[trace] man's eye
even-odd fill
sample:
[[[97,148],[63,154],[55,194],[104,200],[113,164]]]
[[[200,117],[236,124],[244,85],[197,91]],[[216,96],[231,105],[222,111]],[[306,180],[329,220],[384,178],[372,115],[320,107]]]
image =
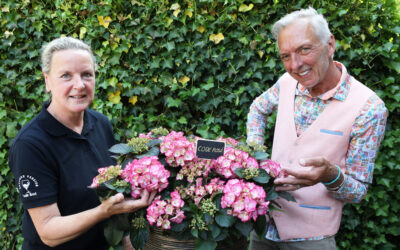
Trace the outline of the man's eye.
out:
[[[303,47],[302,49],[301,47],[300,53],[308,53],[310,50],[311,49],[307,47]]]
[[[88,72],[84,72],[86,73],[83,73],[83,77],[88,78],[92,77],[92,74]]]
[[[289,57],[286,55],[282,55],[280,56],[281,60],[285,61],[288,60]]]

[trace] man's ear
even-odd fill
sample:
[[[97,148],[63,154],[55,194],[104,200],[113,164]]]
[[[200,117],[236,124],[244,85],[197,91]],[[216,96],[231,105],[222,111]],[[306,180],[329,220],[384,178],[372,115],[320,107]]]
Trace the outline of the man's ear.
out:
[[[335,39],[333,35],[331,35],[329,41],[328,40],[329,52],[329,56],[332,57],[335,51]]]

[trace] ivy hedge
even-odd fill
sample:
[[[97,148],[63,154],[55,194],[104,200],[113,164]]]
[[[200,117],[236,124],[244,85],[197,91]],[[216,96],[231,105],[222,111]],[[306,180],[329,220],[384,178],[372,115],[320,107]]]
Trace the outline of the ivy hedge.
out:
[[[338,247],[342,249],[394,249],[400,245],[400,197],[400,158],[398,152],[400,137],[400,66],[399,45],[400,21],[398,0],[375,1],[367,0],[288,0],[284,1],[274,0],[210,0],[142,1],[106,0],[102,1],[86,0],[81,1],[63,0],[0,0],[0,57],[0,196],[0,248],[5,249],[19,249],[21,245],[21,222],[22,208],[7,161],[10,143],[20,128],[39,112],[42,103],[46,98],[39,56],[43,44],[61,35],[73,36],[82,39],[92,46],[98,62],[96,99],[92,107],[111,118],[118,141],[157,126],[161,126],[212,139],[221,134],[242,139],[246,133],[246,116],[252,100],[273,84],[284,71],[270,29],[271,25],[286,13],[310,5],[325,15],[336,38],[336,48],[335,59],[344,63],[355,77],[377,92],[385,102],[389,112],[386,135],[376,161],[374,181],[365,200],[358,204],[346,204],[341,229],[337,237]],[[265,143],[271,147],[273,121],[271,117]]]

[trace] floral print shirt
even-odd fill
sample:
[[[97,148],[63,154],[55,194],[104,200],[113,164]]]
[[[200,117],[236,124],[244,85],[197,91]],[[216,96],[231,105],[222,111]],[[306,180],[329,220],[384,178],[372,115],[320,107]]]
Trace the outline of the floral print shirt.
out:
[[[387,110],[382,100],[375,94],[368,99],[354,123],[351,131],[346,163],[347,168],[344,182],[337,191],[331,191],[334,197],[345,202],[354,203],[358,203],[363,199],[367,192],[368,184],[372,183],[374,164],[378,148],[384,136],[387,116]],[[312,97],[308,90],[299,83],[295,92],[295,111],[294,116],[297,134],[300,135],[316,120],[318,116],[333,99],[343,101],[347,96],[351,82],[353,78],[346,71],[342,63],[334,62],[339,69],[344,69],[345,77],[343,82],[339,83],[336,87],[317,97]],[[247,142],[256,142],[263,145],[264,139],[263,137],[267,119],[277,108],[279,101],[279,81],[256,99],[255,99],[250,108],[247,124]],[[279,236],[275,226],[272,221],[268,228],[267,238],[276,241],[280,241]],[[295,240],[318,240],[328,236],[321,237],[306,239],[292,239]]]

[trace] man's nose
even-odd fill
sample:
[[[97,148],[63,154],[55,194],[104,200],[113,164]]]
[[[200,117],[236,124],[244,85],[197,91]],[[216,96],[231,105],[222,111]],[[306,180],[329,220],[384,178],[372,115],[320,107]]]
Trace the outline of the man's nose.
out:
[[[292,70],[297,70],[302,66],[303,62],[301,56],[296,53],[292,53],[291,55],[291,59],[290,61],[291,65],[290,65]]]

